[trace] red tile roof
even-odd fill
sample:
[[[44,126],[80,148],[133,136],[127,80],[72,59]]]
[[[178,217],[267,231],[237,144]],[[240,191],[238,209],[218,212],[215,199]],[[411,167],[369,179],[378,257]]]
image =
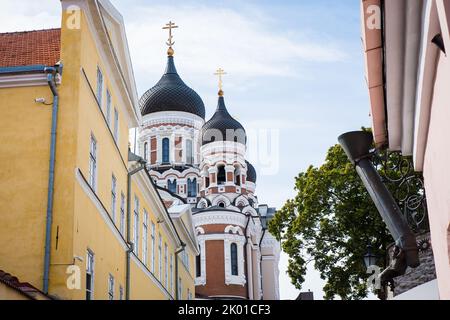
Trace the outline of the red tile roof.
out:
[[[33,65],[40,65],[53,66],[60,60],[61,34],[61,28],[51,29],[31,31],[4,33],[0,33],[0,67],[7,67]]]
[[[40,296],[46,298],[51,298],[42,293],[41,291],[30,284],[26,282],[20,282],[18,278],[2,270],[0,270],[0,282],[18,291],[22,294],[33,300],[38,298],[38,296]]]

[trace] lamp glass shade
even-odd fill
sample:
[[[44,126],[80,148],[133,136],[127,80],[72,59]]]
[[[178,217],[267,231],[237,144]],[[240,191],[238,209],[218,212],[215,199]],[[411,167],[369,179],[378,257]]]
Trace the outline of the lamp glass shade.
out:
[[[368,248],[367,252],[364,256],[364,262],[367,268],[369,268],[371,266],[376,264],[376,256],[372,253],[371,246],[368,246]]]

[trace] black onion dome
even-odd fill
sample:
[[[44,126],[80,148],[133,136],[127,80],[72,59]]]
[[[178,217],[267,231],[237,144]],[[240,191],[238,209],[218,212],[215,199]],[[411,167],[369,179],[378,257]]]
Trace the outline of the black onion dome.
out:
[[[228,113],[224,100],[224,96],[219,96],[218,105],[216,110],[214,114],[209,121],[204,124],[202,128],[202,145],[217,141],[230,141],[239,142],[245,145],[246,141],[246,135],[244,127]]]
[[[140,101],[141,114],[144,115],[156,112],[165,111],[179,111],[191,113],[205,119],[205,109],[203,101],[196,92],[185,84],[177,73],[174,63],[173,56],[169,56],[166,69],[164,74],[157,84],[146,92],[141,98]]]
[[[256,171],[252,164],[250,163],[246,160],[247,168],[247,176],[246,180],[251,182],[256,183],[257,176]]]

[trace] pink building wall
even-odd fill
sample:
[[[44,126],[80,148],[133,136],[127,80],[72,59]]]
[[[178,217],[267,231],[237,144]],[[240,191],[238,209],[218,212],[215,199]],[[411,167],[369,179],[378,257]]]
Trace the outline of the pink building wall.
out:
[[[440,297],[442,299],[450,299],[450,196],[450,86],[450,59],[441,53],[439,60],[436,75],[427,144],[426,148],[423,172],[427,197],[431,234],[431,238],[435,261]]]

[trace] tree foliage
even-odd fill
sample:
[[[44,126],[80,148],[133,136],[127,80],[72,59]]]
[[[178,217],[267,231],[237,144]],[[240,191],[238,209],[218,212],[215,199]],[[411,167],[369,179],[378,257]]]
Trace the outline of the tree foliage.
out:
[[[295,189],[297,193],[294,199],[288,200],[271,221],[268,229],[281,240],[283,250],[289,255],[288,274],[296,288],[301,289],[305,276],[308,262],[314,262],[315,267],[326,282],[324,289],[326,299],[333,299],[337,296],[343,299],[360,299],[366,297],[368,290],[366,284],[367,274],[363,259],[369,243],[373,246],[374,253],[381,257],[385,257],[385,248],[393,240],[355,170],[340,146],[336,145],[329,149],[324,164],[319,167],[310,166],[306,171],[299,174],[295,181]],[[384,264],[381,260],[379,265]]]

